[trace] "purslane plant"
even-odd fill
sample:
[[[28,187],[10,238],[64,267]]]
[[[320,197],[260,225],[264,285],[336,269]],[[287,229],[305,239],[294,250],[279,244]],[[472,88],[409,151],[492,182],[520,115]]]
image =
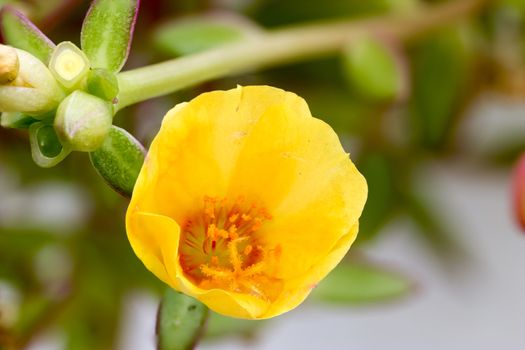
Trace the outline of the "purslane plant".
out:
[[[411,13],[367,20],[308,25],[266,33],[262,31],[236,42],[197,54],[125,72],[120,72],[127,58],[139,5],[139,0],[95,0],[82,26],[80,48],[70,42],[55,44],[14,8],[4,7],[1,13],[1,29],[7,45],[0,46],[0,106],[2,127],[28,129],[33,159],[41,167],[55,166],[73,151],[88,152],[96,170],[113,189],[126,196],[133,196],[127,219],[128,236],[137,255],[158,277],[177,290],[197,298],[216,311],[235,317],[264,319],[292,309],[305,298],[310,290],[345,254],[357,233],[357,222],[366,198],[366,184],[342,149],[333,131],[310,116],[307,106],[298,96],[268,87],[248,87],[203,95],[186,105],[179,105],[169,113],[144,165],[145,150],[131,134],[112,125],[114,115],[124,107],[204,81],[234,73],[341,51],[352,40],[358,37],[388,33],[389,38],[403,40],[460,18],[483,4],[482,0],[459,1]],[[190,345],[202,324],[207,309],[201,305],[193,308],[200,316],[185,315],[183,325],[187,342],[160,333],[159,344],[165,349],[185,348]],[[169,293],[164,305],[194,303],[181,294]],[[160,329],[176,334],[177,330],[161,325]],[[186,190],[193,184],[198,191]]]

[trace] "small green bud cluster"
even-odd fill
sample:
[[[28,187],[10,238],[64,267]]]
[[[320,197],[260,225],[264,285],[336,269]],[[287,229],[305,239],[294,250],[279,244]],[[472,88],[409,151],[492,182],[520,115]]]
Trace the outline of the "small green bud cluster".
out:
[[[37,164],[43,167],[53,166],[65,158],[71,151],[92,152],[100,147],[110,132],[114,112],[113,105],[117,102],[118,84],[115,74],[103,68],[92,68],[85,54],[71,42],[62,42],[54,48],[47,66],[40,60],[28,52],[5,45],[0,45],[0,97],[1,127],[11,128],[29,129],[33,158]]]

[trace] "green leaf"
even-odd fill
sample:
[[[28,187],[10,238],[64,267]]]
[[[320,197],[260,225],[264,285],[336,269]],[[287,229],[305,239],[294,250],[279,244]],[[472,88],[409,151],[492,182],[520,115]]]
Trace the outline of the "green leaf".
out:
[[[289,25],[295,23],[302,23],[310,21],[315,21],[326,20],[336,18],[345,18],[361,16],[367,16],[384,13],[392,10],[392,1],[383,0],[349,1],[334,0],[312,1],[306,2],[303,0],[290,0],[282,1],[275,0],[271,1],[258,1],[255,7],[256,11],[255,16],[257,22],[270,27]],[[400,0],[395,1],[397,4]]]
[[[439,32],[416,46],[413,53],[413,83],[412,120],[414,132],[417,140],[427,148],[438,149],[442,147],[450,137],[452,128],[461,110],[461,104],[466,95],[470,63],[468,51],[463,33],[455,28]]]
[[[90,154],[90,158],[93,165],[99,174],[115,191],[125,196],[130,197],[137,178],[145,159],[145,151],[141,144],[130,134],[126,131],[113,125],[108,136],[105,140],[100,148]]]
[[[181,56],[203,51],[222,45],[240,40],[247,36],[247,29],[253,30],[253,28],[248,28],[232,21],[221,21],[217,19],[201,17],[196,17],[170,22],[160,27],[154,34],[154,45],[160,50],[169,55]]]
[[[267,321],[261,320],[246,320],[229,317],[218,314],[214,312],[210,312],[209,318],[207,324],[205,334],[205,339],[210,340],[230,336],[236,336],[249,339],[254,337],[258,329]]]
[[[81,36],[81,47],[88,57],[93,68],[103,68],[115,73],[121,70],[126,61],[128,56],[139,6],[139,0],[94,0],[87,14],[82,27]]]
[[[383,43],[373,38],[363,37],[349,43],[343,51],[343,67],[350,85],[355,89],[358,94],[366,98],[377,100],[386,100],[393,99],[402,94],[403,80],[402,70],[396,60],[393,50],[389,48]]]
[[[384,301],[404,296],[412,290],[413,285],[411,281],[402,275],[370,265],[342,263],[335,269],[313,290],[311,298],[318,301],[341,304],[357,304],[370,303]]]
[[[208,308],[198,301],[190,297],[171,289],[169,289],[166,293],[160,306],[157,322],[158,346],[158,350],[185,350],[193,348],[202,332],[204,324],[208,314]]]
[[[42,323],[42,319],[46,317],[54,307],[56,307],[56,302],[44,296],[36,294],[26,295],[21,306],[21,309],[19,313],[19,317],[14,328],[14,333],[21,338],[26,336],[29,334]]]
[[[12,7],[10,6],[5,6],[0,12],[0,20],[2,33],[7,44],[26,51],[34,55],[47,65],[55,46],[52,41],[48,38],[27,18],[21,13]]]
[[[375,237],[392,216],[396,208],[399,204],[395,181],[395,166],[391,160],[381,153],[367,153],[360,160],[358,166],[363,176],[367,179],[369,191],[368,195],[368,199],[360,219],[360,225],[358,239],[360,241],[371,239]]]
[[[470,256],[467,250],[456,237],[458,237],[449,226],[448,220],[441,216],[438,203],[433,203],[432,199],[425,195],[426,191],[412,189],[408,189],[403,194],[402,201],[404,201],[408,214],[415,225],[417,231],[436,255],[442,258],[441,261],[445,267],[449,268],[453,273],[458,271],[457,266],[466,266]]]

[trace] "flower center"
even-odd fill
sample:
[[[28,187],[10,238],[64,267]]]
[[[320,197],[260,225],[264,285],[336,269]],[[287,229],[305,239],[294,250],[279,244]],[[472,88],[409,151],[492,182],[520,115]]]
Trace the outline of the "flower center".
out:
[[[205,197],[203,209],[196,214],[187,219],[182,229],[179,251],[180,263],[187,277],[204,289],[219,288],[235,292],[251,294],[264,299],[273,299],[278,291],[279,281],[268,276],[269,272],[280,252],[280,246],[269,249],[259,233],[265,222],[272,219],[271,215],[262,207],[248,203],[241,197],[233,201],[209,197]]]

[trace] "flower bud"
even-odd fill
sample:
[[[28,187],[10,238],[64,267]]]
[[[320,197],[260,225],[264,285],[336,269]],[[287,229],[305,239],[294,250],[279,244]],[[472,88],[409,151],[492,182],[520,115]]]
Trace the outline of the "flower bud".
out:
[[[39,118],[39,115],[50,111],[56,108],[64,96],[64,93],[51,73],[45,65],[38,59],[29,53],[19,49],[11,48],[16,54],[19,64],[18,77],[8,85],[0,85],[0,112],[21,112]]]
[[[113,111],[110,103],[84,92],[77,90],[64,99],[58,108],[54,123],[55,129],[62,143],[69,146],[72,150],[90,152],[94,151],[100,147],[108,134],[112,124]]]
[[[71,42],[61,42],[56,48],[52,55],[49,66],[51,71],[59,82],[66,88],[73,88],[81,79],[85,77],[89,70],[89,61],[83,52]]]
[[[18,56],[14,48],[4,45],[0,45],[0,85],[6,84],[10,83],[15,80],[18,75],[19,71],[19,61]]]
[[[62,146],[60,142],[52,125],[44,125],[38,129],[36,133],[37,142],[40,149],[43,155],[49,158],[52,158],[58,156],[62,149]]]
[[[61,144],[57,136],[56,132],[51,125],[46,124],[42,122],[35,122],[29,126],[29,135],[32,157],[35,163],[41,167],[48,168],[52,167],[64,160],[71,151],[69,148]]]
[[[9,128],[24,129],[29,127],[33,123],[37,121],[35,118],[22,114],[24,113],[13,112],[9,113],[7,112],[3,112],[0,118],[0,125],[5,128]]]

